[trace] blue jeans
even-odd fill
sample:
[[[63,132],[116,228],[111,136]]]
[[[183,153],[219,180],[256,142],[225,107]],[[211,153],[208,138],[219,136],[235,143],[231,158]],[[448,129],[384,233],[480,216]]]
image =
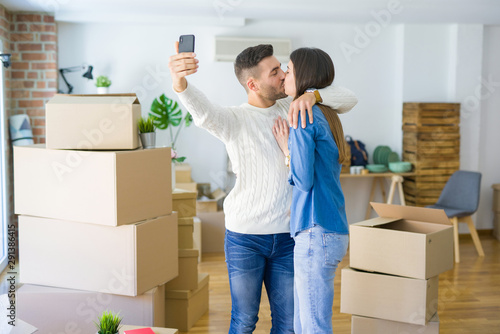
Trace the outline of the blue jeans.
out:
[[[294,242],[289,233],[263,235],[243,234],[226,230],[225,239],[225,253],[229,279],[232,303],[231,320],[229,332],[235,334],[252,333],[258,320],[258,315],[261,297],[262,285],[264,283],[269,299],[272,319],[271,333],[293,333],[294,303],[293,283],[294,279],[293,266],[293,254]]]
[[[347,251],[349,236],[325,231],[321,226],[315,225],[314,227],[300,232],[295,238],[294,260],[295,276],[295,305],[294,328],[296,334],[312,334],[333,333],[332,324],[332,311],[334,292],[334,279],[337,266],[341,262]]]

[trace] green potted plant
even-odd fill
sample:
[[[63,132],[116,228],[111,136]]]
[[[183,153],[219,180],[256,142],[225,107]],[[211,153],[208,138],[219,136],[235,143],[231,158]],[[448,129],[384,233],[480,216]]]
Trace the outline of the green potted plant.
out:
[[[94,322],[98,330],[97,334],[118,334],[121,326],[122,317],[119,316],[119,313],[115,314],[109,311],[104,311],[100,317],[98,317],[98,322]]]
[[[141,117],[138,122],[138,128],[140,135],[141,141],[144,149],[154,148],[156,143],[155,132],[156,126],[155,126],[153,117],[149,116],[147,118]]]
[[[110,80],[107,76],[101,75],[97,77],[96,81],[97,93],[100,94],[107,94],[109,90],[109,86],[111,85],[111,81]]]
[[[172,153],[172,162],[182,162],[187,158],[178,156],[176,150],[176,143],[183,126],[187,127],[191,125],[193,119],[190,113],[188,113],[184,116],[177,102],[169,98],[164,94],[163,94],[154,100],[151,106],[151,113],[149,114],[157,128],[162,130],[169,129],[170,134]],[[178,127],[174,134],[173,127]]]

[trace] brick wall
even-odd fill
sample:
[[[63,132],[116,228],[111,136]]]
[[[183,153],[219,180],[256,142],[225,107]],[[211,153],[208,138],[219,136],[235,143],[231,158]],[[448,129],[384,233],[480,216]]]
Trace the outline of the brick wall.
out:
[[[45,104],[57,91],[57,30],[53,15],[42,13],[35,13],[13,12],[10,27],[10,37],[12,49],[12,66],[8,97],[10,101],[11,114],[28,114],[30,117],[35,143],[45,143]]]
[[[10,12],[0,5],[0,41],[3,46],[3,53],[12,53],[11,62],[11,67],[4,71],[5,75],[6,99],[6,117],[17,114],[29,114],[35,143],[45,143],[45,104],[57,91],[58,72],[57,67],[57,28],[53,15],[46,13],[16,12]],[[7,153],[7,158],[10,163],[7,169],[9,175],[10,211],[11,222],[17,225],[17,219],[13,212],[13,184],[12,161],[12,153],[10,149]]]

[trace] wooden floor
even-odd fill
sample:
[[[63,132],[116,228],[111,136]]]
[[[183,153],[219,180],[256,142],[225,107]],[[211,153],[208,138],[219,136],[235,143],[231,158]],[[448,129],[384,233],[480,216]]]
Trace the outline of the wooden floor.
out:
[[[500,242],[488,235],[480,236],[486,256],[482,258],[478,257],[469,235],[465,235],[460,238],[461,263],[455,265],[454,269],[439,275],[439,297],[438,312],[440,320],[440,334],[487,334],[500,333]],[[209,310],[195,325],[187,334],[204,333],[228,333],[231,305],[226,267],[223,254],[204,254],[203,261],[199,266],[200,272],[210,273],[209,291],[210,295]],[[333,320],[335,334],[345,334],[350,333],[350,315],[339,313],[340,301],[340,269],[349,265],[348,254],[339,267],[335,280],[335,297],[333,309],[334,313]],[[264,290],[257,328],[254,333],[260,334],[269,333],[271,325],[269,305]]]

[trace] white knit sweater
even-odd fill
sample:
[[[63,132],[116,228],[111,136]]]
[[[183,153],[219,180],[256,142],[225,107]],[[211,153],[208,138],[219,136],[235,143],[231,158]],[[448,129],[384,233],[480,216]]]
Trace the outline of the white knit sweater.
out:
[[[272,234],[289,232],[290,209],[292,188],[287,182],[288,170],[284,162],[284,157],[273,135],[272,130],[275,119],[279,116],[286,119],[292,98],[280,99],[270,108],[258,108],[245,103],[240,106],[230,107],[222,107],[212,103],[197,89],[190,83],[185,90],[178,94],[179,99],[192,115],[195,125],[205,129],[225,144],[236,178],[235,186],[225,200],[224,204],[225,222],[227,229],[234,232],[249,234]],[[358,101],[352,92],[343,88],[332,86],[319,91],[324,103],[336,109],[341,113],[349,111]]]

